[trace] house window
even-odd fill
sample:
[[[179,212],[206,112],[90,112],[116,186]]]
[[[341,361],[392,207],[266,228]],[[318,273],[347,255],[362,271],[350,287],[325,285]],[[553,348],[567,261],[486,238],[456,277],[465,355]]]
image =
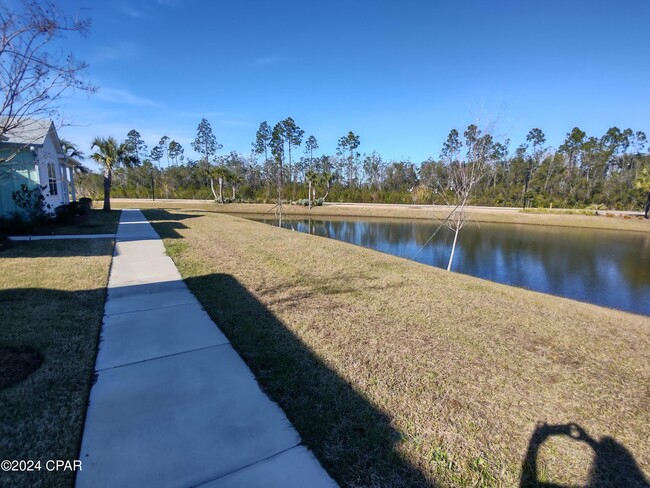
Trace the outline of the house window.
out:
[[[47,168],[48,174],[49,192],[51,196],[59,195],[58,194],[57,182],[56,175],[56,169],[54,164],[48,162]]]

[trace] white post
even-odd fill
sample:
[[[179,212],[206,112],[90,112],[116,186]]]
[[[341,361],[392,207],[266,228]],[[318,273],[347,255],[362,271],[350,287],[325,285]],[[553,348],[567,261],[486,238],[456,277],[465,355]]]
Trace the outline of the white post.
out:
[[[72,167],[69,168],[70,182],[70,186],[72,201],[76,201],[76,193],[74,181],[74,172]]]
[[[61,198],[61,205],[69,203],[69,196],[70,198],[68,180],[66,171],[67,167],[63,165],[59,165],[59,170],[61,175],[60,179],[61,183],[61,190],[60,194]]]

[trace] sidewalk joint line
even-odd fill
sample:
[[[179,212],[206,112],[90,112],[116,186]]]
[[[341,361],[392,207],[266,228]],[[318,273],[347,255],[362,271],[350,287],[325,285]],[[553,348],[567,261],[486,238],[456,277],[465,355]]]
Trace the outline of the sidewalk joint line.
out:
[[[197,299],[192,295],[192,298],[194,298],[194,301],[192,301],[170,305],[165,305],[161,306],[135,310],[122,312],[117,312],[109,314],[105,314],[104,317],[109,317],[133,313],[142,312],[152,311],[160,309],[164,309],[182,306],[193,305],[198,304],[201,310],[204,311],[203,307],[201,307]]]
[[[120,368],[153,361],[157,360],[181,355],[200,351],[208,349],[213,348],[221,347],[231,345],[227,338],[225,343],[211,345],[189,350],[182,351],[165,355],[155,357],[132,362],[109,367],[95,370],[95,373],[112,370]]]
[[[244,470],[261,463],[277,457],[302,445],[302,442],[300,442],[293,446],[280,451],[265,458],[252,462],[247,465],[241,467],[229,472],[207,480],[199,483],[192,488],[198,488],[212,482],[216,481],[225,477]]]

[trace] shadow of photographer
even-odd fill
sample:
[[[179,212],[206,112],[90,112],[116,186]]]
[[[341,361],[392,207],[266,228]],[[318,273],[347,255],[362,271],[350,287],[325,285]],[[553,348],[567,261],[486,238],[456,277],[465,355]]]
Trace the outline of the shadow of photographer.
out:
[[[543,423],[538,423],[530,439],[526,457],[523,463],[519,488],[566,488],[568,486],[539,480],[538,457],[541,446],[548,438],[556,436],[564,436],[578,442],[585,442],[594,452],[584,488],[632,488],[636,487],[650,488],[649,484],[636,462],[632,454],[621,444],[611,437],[606,436],[597,440],[592,437],[579,425],[572,423],[555,425]]]

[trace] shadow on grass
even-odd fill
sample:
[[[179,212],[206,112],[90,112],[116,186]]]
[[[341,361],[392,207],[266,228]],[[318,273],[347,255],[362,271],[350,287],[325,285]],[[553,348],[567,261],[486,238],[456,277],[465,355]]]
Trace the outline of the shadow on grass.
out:
[[[649,484],[633,456],[626,448],[611,437],[604,437],[599,440],[593,438],[580,426],[575,424],[550,425],[539,423],[530,439],[520,478],[520,488],[564,488],[564,485],[540,481],[538,467],[538,454],[543,443],[549,438],[555,436],[564,436],[575,441],[586,443],[593,451],[593,456],[585,488],[607,487],[612,488],[650,488]]]
[[[422,473],[402,458],[395,448],[402,435],[391,426],[391,419],[371,404],[366,398],[332,370],[245,288],[233,277],[224,273],[185,279],[188,285],[254,373],[263,389],[281,406],[300,433],[305,444],[315,452],[319,460],[333,477],[344,486],[432,486]]]
[[[183,213],[172,213],[165,209],[144,208],[140,209],[150,222],[155,221],[159,222],[162,221],[180,221],[193,218],[201,217],[201,214],[192,214],[190,209]]]
[[[25,258],[50,258],[55,259],[63,257],[84,257],[113,255],[113,240],[110,238],[102,238],[100,239],[62,239],[46,240],[24,241],[9,241],[7,248],[0,253],[0,259]]]
[[[160,209],[149,209],[143,208],[141,211],[149,223],[156,225],[155,230],[160,234],[161,230],[163,235],[161,237],[173,239],[181,239],[184,237],[176,231],[179,229],[185,229],[188,227],[179,221],[187,219],[200,217],[202,215],[191,215],[184,213],[171,213],[166,210]]]
[[[40,352],[28,346],[4,346],[0,345],[0,391],[21,382],[34,372],[39,369],[43,361],[43,357]]]
[[[4,222],[0,218],[0,233],[8,235],[26,236],[73,235],[114,234],[117,229],[121,210],[114,210],[106,212],[101,210],[93,210],[90,214],[74,216],[62,220],[53,218],[43,222],[28,222],[24,221],[8,222]]]
[[[191,210],[186,211],[187,213],[171,213],[167,210],[145,209],[148,213],[149,211],[157,213],[163,214],[155,218],[158,220],[167,220],[180,221],[193,218],[201,217],[201,214],[191,214]]]
[[[66,460],[78,459],[79,448],[89,391],[92,379],[105,296],[105,288],[69,291],[33,287],[4,289],[0,290],[0,378],[4,384],[0,390],[0,459],[35,460],[61,459]],[[51,471],[43,470],[28,472],[0,472],[0,487],[71,487],[74,482],[74,471]],[[2,352],[14,354],[4,357],[10,364],[3,364]]]

